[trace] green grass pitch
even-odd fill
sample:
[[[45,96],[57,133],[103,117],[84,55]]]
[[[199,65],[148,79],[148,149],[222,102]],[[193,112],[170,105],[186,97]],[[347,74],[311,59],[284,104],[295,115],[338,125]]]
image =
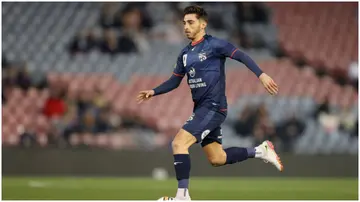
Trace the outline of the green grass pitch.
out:
[[[99,178],[41,177],[3,177],[2,182],[2,199],[31,199],[35,200],[44,199],[50,200],[52,199],[73,200],[77,199],[90,200],[104,200],[108,199],[117,200],[155,200],[163,196],[174,196],[176,189],[177,183],[175,179],[171,179],[162,181],[157,181],[150,178]],[[358,182],[357,178],[258,178],[244,178],[240,177],[232,178],[201,178],[195,177],[190,179],[190,192],[193,200],[263,200],[300,199],[304,200],[311,199],[318,199],[329,200],[331,199],[358,200]]]

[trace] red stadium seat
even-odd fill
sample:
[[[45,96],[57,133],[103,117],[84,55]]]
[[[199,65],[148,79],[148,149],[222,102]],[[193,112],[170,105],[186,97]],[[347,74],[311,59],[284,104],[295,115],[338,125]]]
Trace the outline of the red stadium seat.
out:
[[[296,59],[303,59],[315,68],[325,67],[325,70],[330,73],[337,69],[344,71],[348,68],[350,62],[357,59],[357,22],[355,14],[357,9],[357,5],[349,3],[330,3],[326,4],[311,3],[307,4],[299,3],[295,3],[284,5],[283,4],[268,4],[274,11],[274,22],[279,26],[279,37],[281,47],[292,57]],[[333,75],[343,77],[344,73],[340,74],[333,73]],[[309,7],[303,6],[308,4]],[[340,37],[345,35],[348,37]]]

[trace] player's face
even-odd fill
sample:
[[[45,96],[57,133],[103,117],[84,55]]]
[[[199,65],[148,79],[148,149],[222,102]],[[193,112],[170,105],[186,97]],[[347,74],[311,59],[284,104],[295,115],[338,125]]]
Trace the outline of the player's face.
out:
[[[183,25],[184,23],[184,31],[187,38],[191,40],[195,39],[197,34],[201,32],[201,30],[205,29],[206,25],[206,23],[202,21],[204,20],[199,20],[196,16],[196,14],[188,14],[184,16]]]

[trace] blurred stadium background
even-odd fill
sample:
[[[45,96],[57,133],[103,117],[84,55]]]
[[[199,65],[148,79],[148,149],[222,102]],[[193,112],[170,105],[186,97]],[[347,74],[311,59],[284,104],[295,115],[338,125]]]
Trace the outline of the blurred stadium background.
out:
[[[189,42],[183,38],[182,25],[182,9],[191,3],[129,3],[66,3],[25,2],[21,3],[3,2],[2,7],[2,126],[3,177],[3,199],[154,199],[175,193],[176,183],[175,179],[154,182],[151,176],[160,179],[173,176],[170,143],[175,134],[191,114],[193,102],[185,80],[174,92],[160,96],[140,105],[136,104],[135,97],[139,91],[155,87],[170,76],[179,51]],[[229,104],[228,118],[223,126],[224,138],[224,147],[236,146],[251,147],[266,139],[271,139],[284,159],[285,169],[284,176],[272,171],[261,163],[251,162],[224,168],[210,168],[199,149],[194,148],[192,172],[197,176],[208,176],[213,178],[196,177],[192,181],[193,199],[357,199],[358,193],[358,9],[358,3],[210,3],[202,2],[197,4],[203,6],[210,15],[208,34],[229,40],[251,56],[279,85],[279,95],[274,97],[268,95],[256,77],[243,65],[229,59],[227,63],[227,93]],[[131,178],[98,178],[113,175],[120,176],[131,176]],[[263,184],[258,189],[248,189],[251,184]],[[84,174],[89,178],[70,178],[64,176],[80,176]],[[263,176],[256,178],[244,178],[240,176]],[[43,176],[56,176],[49,179]]]

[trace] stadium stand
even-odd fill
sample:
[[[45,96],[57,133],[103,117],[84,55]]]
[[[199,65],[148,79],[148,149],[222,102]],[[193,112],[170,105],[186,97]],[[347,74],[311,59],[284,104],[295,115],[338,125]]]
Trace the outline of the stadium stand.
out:
[[[71,130],[65,143],[74,146],[86,145],[93,147],[119,149],[142,148],[154,148],[168,145],[174,135],[191,114],[193,102],[185,81],[173,92],[155,98],[139,106],[134,100],[138,91],[157,86],[171,74],[173,64],[184,42],[166,42],[148,36],[142,45],[147,43],[151,49],[135,52],[111,54],[96,49],[74,54],[69,51],[69,45],[77,34],[84,30],[88,30],[100,39],[103,28],[109,25],[99,23],[99,17],[102,9],[106,10],[101,3],[15,3],[5,2],[3,6],[3,50],[10,61],[27,61],[32,77],[39,77],[42,73],[46,75],[47,86],[43,88],[31,87],[25,90],[16,85],[9,86],[5,94],[6,104],[2,105],[3,119],[3,146],[15,146],[23,143],[24,134],[28,134],[41,146],[50,146],[54,141],[54,130],[59,130],[61,123],[68,129],[69,123],[64,121],[66,116],[62,114],[54,120],[43,114],[45,104],[55,90],[65,92],[60,100],[70,109],[69,100],[73,100],[77,106],[85,100],[92,103],[90,108],[102,109],[86,119],[82,126],[88,123],[98,125],[103,107],[98,107],[99,102],[104,102],[109,109],[104,111],[107,122],[112,123],[109,130]],[[294,141],[291,151],[300,154],[357,153],[357,128],[353,124],[350,130],[345,131],[332,125],[341,125],[340,115],[343,110],[350,109],[350,117],[357,117],[358,109],[357,103],[358,95],[356,89],[349,85],[340,85],[335,81],[341,69],[342,75],[357,55],[357,43],[355,27],[356,15],[353,4],[345,3],[329,3],[324,6],[314,3],[284,3],[269,3],[267,9],[271,8],[274,24],[249,23],[244,26],[247,33],[262,33],[267,29],[271,34],[257,36],[263,45],[259,47],[243,47],[280,86],[280,94],[275,97],[269,96],[253,74],[240,64],[231,60],[227,62],[227,95],[229,103],[229,114],[223,128],[225,136],[223,146],[252,146],[261,138],[273,138],[269,136],[238,134],[232,125],[247,105],[251,105],[256,108],[263,103],[268,110],[269,122],[274,127],[286,121],[291,113],[305,124],[304,130]],[[167,8],[178,8],[185,5],[175,5],[168,3],[151,3],[137,7],[143,16],[149,15],[154,27],[164,21],[157,11],[161,6]],[[227,24],[217,29],[216,24],[210,26],[209,33],[230,39],[234,28]],[[223,16],[225,22],[237,21],[230,15],[237,12],[230,2],[221,6],[209,4],[203,5],[214,10],[229,9],[229,13]],[[329,116],[314,115],[321,104],[328,100],[330,109]],[[276,36],[289,58],[275,58],[277,45]],[[275,133],[274,141],[286,151],[286,144]],[[292,59],[303,59],[306,63],[305,67],[299,68]],[[321,67],[331,74],[321,77],[315,73]],[[114,27],[115,33],[121,35],[124,29]],[[119,8],[129,8],[125,3],[118,3]],[[130,126],[125,126],[126,119],[132,120]],[[175,11],[171,9],[165,9],[168,15]],[[62,128],[60,134],[62,140],[65,133]],[[347,37],[340,37],[342,32],[346,33]],[[55,136],[55,142],[59,141],[59,136]]]

